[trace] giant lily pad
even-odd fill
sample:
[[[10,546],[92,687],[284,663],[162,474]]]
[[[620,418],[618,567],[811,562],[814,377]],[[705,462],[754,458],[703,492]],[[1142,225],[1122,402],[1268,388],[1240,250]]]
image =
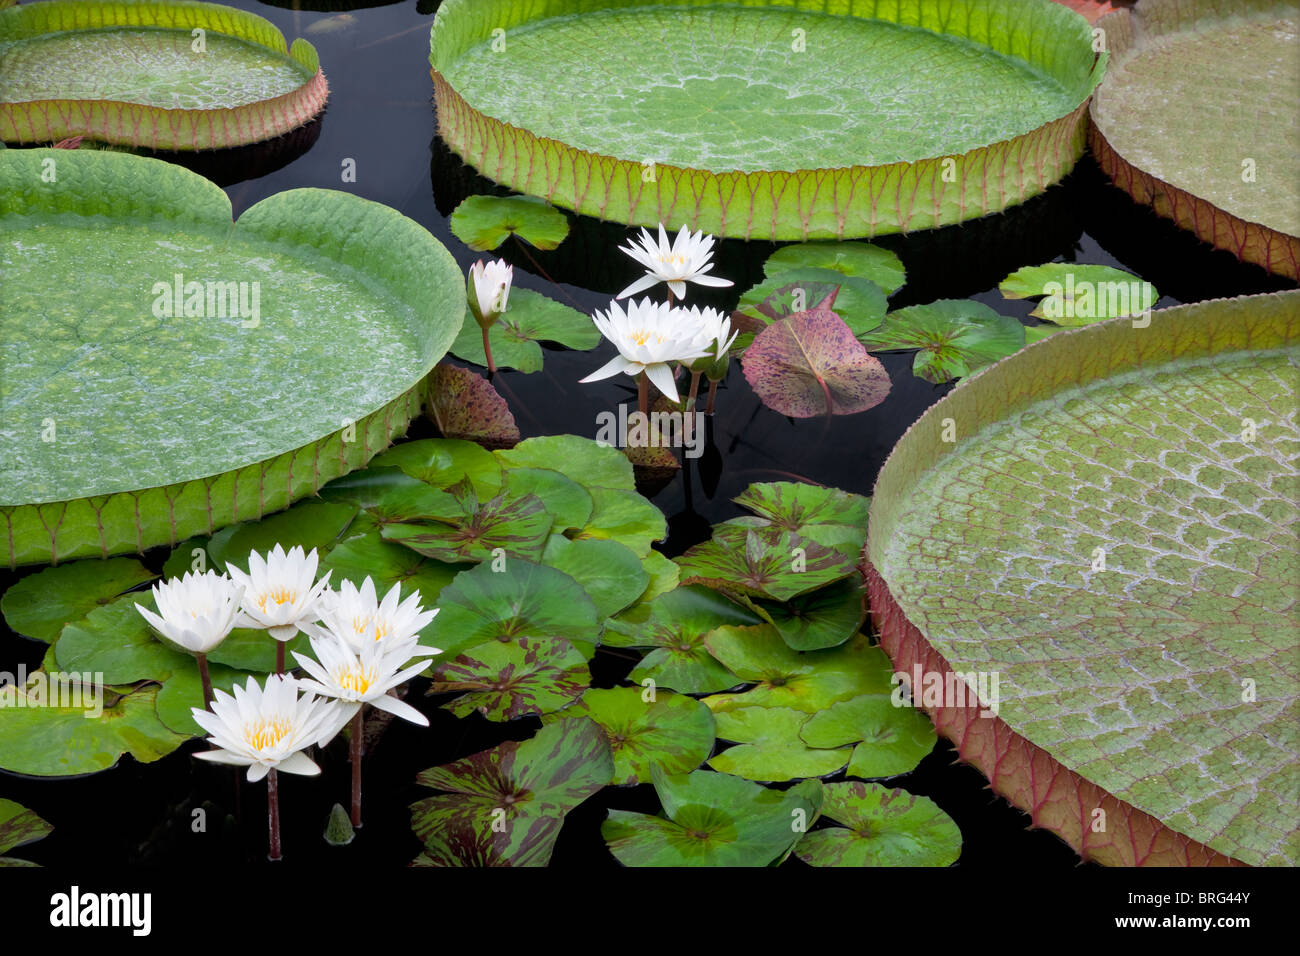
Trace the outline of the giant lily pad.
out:
[[[1300,859],[1300,705],[1295,663],[1300,652],[1297,539],[1300,438],[1296,367],[1300,357],[1300,292],[1201,303],[1155,312],[1146,328],[1124,318],[1057,334],[978,375],[930,409],[898,444],[881,473],[873,499],[867,548],[873,613],[897,670],[964,675],[964,684],[984,688],[977,700],[920,701],[940,730],[1010,798],[1088,857],[1117,864],[1223,863],[1296,864]]]
[[[280,193],[253,206],[233,225],[228,197],[208,180],[173,165],[132,155],[91,150],[7,150],[0,154],[0,271],[0,360],[6,371],[0,426],[8,452],[0,480],[0,565],[138,550],[183,539],[276,510],[365,463],[403,429],[418,409],[419,384],[453,339],[464,312],[464,283],[452,256],[425,229],[387,208],[341,192],[307,189]]]
[[[825,785],[822,816],[844,826],[816,830],[804,837],[796,847],[795,856],[813,866],[948,866],[957,859],[961,850],[961,833],[957,826],[933,801],[898,790],[889,790],[877,784],[846,782]]]
[[[329,89],[313,45],[300,38],[289,47],[282,33],[266,19],[228,6],[184,0],[59,0],[18,6],[0,13],[0,72],[6,79],[0,90],[0,141],[46,143],[82,135],[108,143],[168,150],[198,150],[241,145],[277,137],[311,121],[324,107]]]
[[[766,866],[785,856],[816,818],[822,802],[822,784],[815,780],[805,781],[782,793],[734,776],[699,770],[688,775],[671,776],[656,772],[653,781],[664,810],[664,817],[611,809],[601,832],[614,856],[626,866]]]
[[[1300,153],[1300,74],[1293,68],[1300,24],[1295,5],[1284,0],[1143,0],[1134,12],[1122,10],[1102,22],[1114,59],[1092,105],[1091,144],[1101,166],[1120,188],[1202,239],[1273,272],[1300,279],[1300,186],[1294,173],[1295,156]]]
[[[543,727],[534,738],[521,742],[509,741],[495,748],[419,774],[416,782],[448,793],[412,804],[412,827],[426,845],[424,864],[447,866],[544,866],[549,860],[565,815],[609,782],[614,772],[609,745],[602,729],[590,720],[575,718]]]
[[[653,0],[555,0],[535,5],[506,0],[447,0],[433,26],[431,57],[440,132],[453,150],[497,182],[587,214],[630,224],[687,223],[714,234],[752,238],[840,238],[934,227],[999,210],[1040,192],[1070,169],[1083,149],[1084,106],[1106,63],[1094,55],[1088,22],[1049,0],[1029,0],[1011,5],[991,0],[922,0],[898,5],[859,0],[837,4],[831,17],[824,0],[790,0],[740,4],[695,0],[666,4]]]
[[[52,826],[31,811],[10,800],[0,798],[0,867],[13,866],[30,866],[35,865],[23,860],[3,855],[15,848],[40,840],[53,831]]]

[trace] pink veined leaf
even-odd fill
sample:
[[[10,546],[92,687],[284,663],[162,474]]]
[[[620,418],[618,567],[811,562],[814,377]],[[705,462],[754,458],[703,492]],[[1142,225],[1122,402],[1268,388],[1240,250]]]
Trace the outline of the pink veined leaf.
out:
[[[815,307],[772,323],[759,333],[744,354],[743,368],[746,379],[765,405],[780,413],[795,418],[852,414],[870,409],[885,399],[891,388],[890,379],[882,364],[855,338],[852,331],[832,309],[837,289]]]
[[[1090,22],[1094,23],[1104,15],[1115,11],[1117,7],[1113,6],[1108,0],[1055,0],[1059,3],[1073,10],[1083,16]]]
[[[448,364],[439,364],[428,378],[427,413],[444,437],[475,441],[489,448],[511,448],[520,441],[520,432],[505,400],[486,379],[471,370]]]

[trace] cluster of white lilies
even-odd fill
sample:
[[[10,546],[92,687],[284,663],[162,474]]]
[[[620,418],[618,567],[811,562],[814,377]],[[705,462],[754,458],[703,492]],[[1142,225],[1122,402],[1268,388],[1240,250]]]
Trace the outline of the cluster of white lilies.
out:
[[[440,650],[417,643],[419,634],[434,618],[438,610],[423,610],[418,590],[403,599],[397,584],[380,600],[369,577],[358,587],[345,579],[337,591],[329,589],[329,573],[317,581],[318,553],[294,546],[286,553],[278,543],[269,554],[249,553],[247,573],[230,564],[226,574],[191,572],[152,587],[157,613],[137,604],[136,608],[164,639],[196,656],[204,690],[204,708],[193,708],[194,718],[216,749],[195,755],[209,761],[246,767],[250,782],[267,777],[271,811],[271,857],[280,858],[277,771],[314,776],[321,770],[305,751],[328,744],[352,721],[351,757],[353,765],[352,824],[360,826],[360,773],[363,708],[368,704],[419,725],[429,725],[426,716],[388,692],[427,667],[427,658]],[[206,657],[237,627],[262,629],[277,641],[277,671],[260,684],[252,677],[230,694],[212,689]],[[284,646],[301,632],[308,635],[313,656],[292,652],[306,678],[284,674]]]
[[[640,412],[648,412],[648,384],[652,384],[672,402],[681,402],[676,383],[677,366],[691,370],[689,401],[695,400],[702,375],[710,381],[708,412],[712,412],[718,383],[725,377],[729,362],[728,353],[739,331],[733,332],[729,317],[715,308],[683,307],[689,283],[715,287],[732,286],[732,281],[710,275],[715,238],[701,232],[693,234],[685,224],[672,241],[661,223],[657,240],[643,228],[639,239],[620,249],[646,268],[646,274],[627,287],[612,301],[608,309],[596,313],[593,319],[603,336],[617,348],[618,356],[581,381],[587,383],[624,373],[637,379]],[[470,268],[469,295],[471,311],[482,328],[489,369],[494,372],[487,332],[505,311],[514,270],[502,260],[490,262],[480,261]],[[659,303],[648,297],[621,305],[620,301],[661,283],[667,283],[668,299]]]

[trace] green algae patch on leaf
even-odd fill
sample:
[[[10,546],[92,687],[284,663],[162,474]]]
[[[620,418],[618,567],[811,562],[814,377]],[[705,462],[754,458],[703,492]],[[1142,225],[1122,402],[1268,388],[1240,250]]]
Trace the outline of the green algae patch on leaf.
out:
[[[961,854],[962,839],[959,828],[935,803],[927,798],[869,783],[843,782],[824,785],[823,818],[842,825],[809,832],[795,847],[795,856],[812,866],[914,866],[943,867],[953,864]]]
[[[10,800],[0,798],[0,867],[26,867],[35,865],[24,860],[6,855],[9,851],[42,839],[53,831],[53,827],[35,813]]]
[[[889,314],[880,328],[864,337],[864,345],[873,351],[919,350],[913,365],[914,374],[927,381],[940,384],[965,376],[1022,348],[1026,342],[1023,326],[1016,320],[973,300],[940,300],[929,304],[906,307]]]
[[[521,742],[508,741],[497,747],[418,774],[417,783],[446,792],[411,805],[413,831],[425,844],[424,865],[453,866],[545,866],[549,861],[566,814],[609,783],[614,774],[614,763],[605,732],[591,720],[580,718],[547,724],[532,738]]]
[[[444,437],[474,441],[488,448],[508,448],[518,443],[521,436],[516,422],[505,400],[487,380],[470,370],[447,364],[439,364],[429,376],[426,413]]]
[[[572,308],[541,294],[525,288],[515,288],[510,291],[507,310],[488,332],[495,364],[499,368],[512,368],[525,373],[537,372],[543,368],[544,358],[541,342],[552,342],[574,350],[590,350],[600,343],[600,335],[589,317]],[[481,328],[467,311],[458,336],[450,347],[451,353],[468,362],[486,367],[487,361],[483,346]]]
[[[113,767],[125,752],[144,764],[169,754],[187,740],[190,735],[171,732],[154,713],[157,687],[149,684],[138,689],[88,686],[70,682],[60,688],[59,706],[51,706],[52,697],[44,692],[39,699],[31,686],[22,690],[11,684],[0,691],[0,769],[32,776],[66,776],[93,773]],[[102,691],[102,712],[94,717],[96,695]]]
[[[918,0],[908,3],[844,0],[830,13],[824,0],[734,3],[695,0],[666,4],[645,0],[553,0],[525,5],[509,0],[447,0],[433,24],[430,59],[439,129],[452,150],[494,181],[578,212],[628,224],[685,223],[712,234],[751,239],[839,239],[932,228],[998,211],[1041,192],[1069,171],[1083,151],[1086,102],[1104,70],[1106,55],[1096,56],[1087,22],[1050,0]],[[498,56],[500,39],[508,45],[509,57]]]
[[[886,399],[891,387],[891,379],[879,360],[870,355],[854,333],[833,310],[834,292],[815,307],[774,322],[757,334],[745,352],[743,362],[744,377],[765,405],[781,414],[796,418],[852,414],[871,409]]]
[[[314,47],[301,38],[289,46],[283,34],[266,19],[225,5],[177,0],[141,3],[133,0],[57,0],[0,10],[0,72],[6,79],[0,91],[0,141],[43,144],[77,136],[122,146],[184,151],[205,150],[244,145],[278,137],[312,121],[323,110],[329,90]]]
[[[590,680],[586,657],[571,644],[563,639],[520,638],[509,642],[489,641],[476,645],[449,662],[437,665],[434,682],[429,689],[430,694],[467,691],[445,706],[450,712],[461,718],[477,711],[489,720],[502,721],[524,716],[547,714],[566,708],[582,695]]]
[[[863,279],[874,283],[887,294],[893,294],[903,286],[906,276],[904,266],[896,254],[889,250],[866,243],[856,242],[818,242],[797,244],[781,248],[771,255],[764,265],[764,273],[770,280],[792,269],[823,269],[838,272],[847,277]]]
[[[1106,17],[1102,26],[1112,51],[1112,64],[1092,103],[1091,147],[1101,167],[1119,188],[1212,245],[1288,278],[1300,279],[1300,185],[1294,175],[1281,175],[1300,153],[1300,120],[1295,106],[1300,99],[1300,76],[1294,68],[1294,49],[1300,34],[1300,12],[1286,0],[1144,0],[1140,7]]]
[[[1044,297],[1030,315],[1062,326],[1075,326],[1125,316],[1141,316],[1154,306],[1159,296],[1155,287],[1132,274],[1110,266],[1068,263],[1049,263],[1044,265],[1024,267],[1009,275],[998,287],[1007,299]]]
[[[843,579],[856,572],[854,561],[841,552],[776,526],[749,527],[735,524],[725,524],[714,527],[712,539],[689,549],[676,560],[682,571],[682,584],[700,583],[719,590],[780,601],[785,601]]]
[[[927,669],[998,676],[996,715],[975,720],[968,707],[924,705],[942,733],[969,742],[961,754],[989,776],[994,786],[1089,858],[1122,865],[1197,860],[1259,864],[1296,864],[1300,782],[1296,730],[1300,612],[1296,592],[1300,415],[1296,370],[1300,360],[1300,291],[1156,310],[1143,328],[1126,318],[1061,332],[986,370],[931,408],[898,444],[882,470],[873,498],[866,556],[874,579],[871,602],[885,647],[905,671],[924,654]],[[1110,806],[1105,840],[1063,807],[1077,805]],[[944,442],[945,421],[956,426],[957,442]],[[1009,752],[987,742],[1024,740]]]
[[[276,194],[247,209],[235,224],[226,194],[206,179],[163,161],[106,151],[25,149],[0,152],[0,272],[0,362],[6,370],[0,424],[9,456],[0,477],[0,564],[10,565],[143,550],[263,517],[315,492],[329,480],[363,466],[401,432],[417,410],[421,383],[454,338],[464,313],[464,282],[452,257],[424,228],[388,208],[336,190],[302,189]],[[57,184],[41,179],[46,159],[57,169]]]
[[[714,756],[708,766],[718,771],[757,781],[784,781],[800,778],[819,777],[834,773],[844,767],[850,756],[849,748],[829,749],[813,749],[800,738],[800,728],[810,719],[808,714],[791,708],[775,707],[743,707],[716,714],[718,738],[738,744]]]
[[[937,738],[934,727],[925,716],[912,706],[897,706],[889,694],[872,694],[834,703],[827,709],[812,716],[799,732],[807,746],[822,748],[856,744],[847,771],[849,776],[868,778],[885,778],[911,772],[934,748]]]
[[[567,216],[536,197],[522,196],[500,197],[476,194],[463,200],[452,213],[449,224],[454,235],[475,251],[495,251],[511,234],[541,250],[553,250],[567,237],[569,230]]]
[[[134,558],[114,558],[103,561],[80,561],[41,570],[25,577],[9,588],[0,600],[0,609],[8,626],[16,633],[52,644],[67,623],[77,621],[122,593],[154,580],[156,575]]]
[[[611,809],[601,832],[613,856],[625,866],[713,866],[764,867],[781,860],[804,834],[799,822],[809,826],[816,818],[822,802],[822,784],[815,780],[805,781],[782,793],[735,776],[702,770],[677,776],[654,772],[654,786],[663,807],[663,817]]]
[[[707,707],[691,697],[658,690],[651,700],[646,701],[640,688],[588,689],[579,702],[561,712],[547,716],[544,721],[590,718],[603,728],[609,741],[614,760],[613,784],[651,783],[653,768],[668,774],[688,773],[699,767],[713,750],[715,718]]]

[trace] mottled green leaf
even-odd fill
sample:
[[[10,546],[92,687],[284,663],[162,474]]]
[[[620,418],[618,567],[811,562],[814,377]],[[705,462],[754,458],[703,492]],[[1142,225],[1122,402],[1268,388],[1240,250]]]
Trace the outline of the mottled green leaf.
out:
[[[600,335],[589,316],[539,293],[523,288],[515,288],[510,292],[507,310],[488,332],[494,361],[498,368],[513,368],[525,373],[540,371],[544,363],[544,353],[539,342],[553,342],[571,349],[585,351],[593,348],[600,342]],[[486,367],[486,355],[483,348],[481,328],[468,312],[459,334],[449,350],[460,359]]]
[[[389,524],[382,529],[383,539],[400,544],[424,556],[448,563],[485,561],[501,556],[534,560],[540,558],[553,522],[540,498],[531,494],[516,496],[509,489],[509,475],[501,492],[491,500],[480,503],[468,479],[450,488],[453,508],[427,522]]]
[[[884,778],[910,772],[934,749],[937,739],[934,727],[922,712],[911,706],[895,706],[891,694],[869,694],[836,703],[816,714],[803,726],[801,737],[810,747],[827,748],[856,744],[848,770],[849,777]]]
[[[445,705],[454,715],[464,717],[476,711],[490,720],[502,721],[524,716],[550,713],[567,707],[580,697],[591,681],[585,656],[566,640],[554,638],[521,638],[505,642],[490,640],[472,647],[455,658],[436,667],[429,694],[459,691],[468,692]]]
[[[708,765],[717,771],[759,781],[779,781],[828,775],[844,767],[850,756],[850,749],[812,749],[800,739],[799,730],[810,717],[805,712],[783,707],[745,707],[717,713],[717,734],[720,740],[732,741],[738,744],[714,756]]]
[[[807,651],[836,647],[851,639],[858,631],[865,618],[865,592],[859,580],[851,578],[812,591],[783,603],[756,601],[753,605],[757,614],[774,626],[785,642],[796,651]]]
[[[766,325],[810,309],[835,292],[834,311],[857,338],[877,328],[885,317],[888,307],[886,295],[876,283],[823,268],[797,268],[770,276],[740,296],[736,312]],[[735,354],[744,352],[753,341],[754,335],[745,331],[737,338],[732,350]]]
[[[795,855],[808,864],[816,866],[917,866],[939,867],[951,865],[961,854],[962,837],[957,825],[931,800],[877,784],[856,782],[825,784],[822,816],[844,825],[811,831],[796,846]]]
[[[784,601],[855,574],[855,564],[839,552],[775,526],[751,528],[737,525],[718,525],[710,540],[689,549],[676,560],[682,570],[682,583],[701,583],[713,588]]]
[[[964,376],[1025,347],[1024,327],[1015,319],[1001,314],[974,300],[940,300],[929,304],[906,307],[889,314],[882,325],[863,339],[863,344],[873,351],[893,351],[919,349],[913,365],[914,375],[938,385]]]
[[[2,855],[13,849],[42,839],[52,831],[53,827],[33,812],[12,801],[0,797],[0,867],[13,866],[34,866],[26,861]]]

